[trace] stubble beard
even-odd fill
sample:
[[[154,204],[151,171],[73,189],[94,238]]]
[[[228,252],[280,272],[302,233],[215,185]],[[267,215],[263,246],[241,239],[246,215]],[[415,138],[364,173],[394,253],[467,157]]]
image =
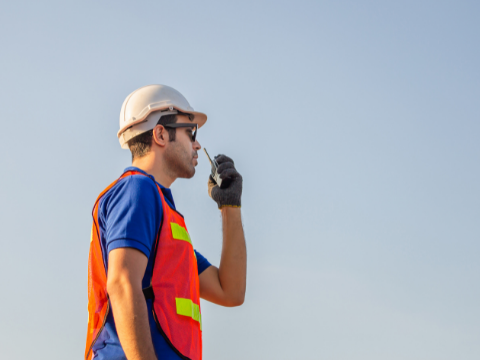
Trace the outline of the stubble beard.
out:
[[[193,157],[192,153],[187,151],[181,147],[179,143],[175,142],[171,142],[169,147],[165,150],[164,157],[166,166],[171,175],[176,178],[192,178],[195,173],[195,168],[192,162]]]

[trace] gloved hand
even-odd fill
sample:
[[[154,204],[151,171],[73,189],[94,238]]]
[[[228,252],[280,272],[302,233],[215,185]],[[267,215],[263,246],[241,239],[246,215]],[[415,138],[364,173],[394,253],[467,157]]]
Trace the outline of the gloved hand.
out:
[[[217,171],[222,179],[222,189],[217,185],[211,176],[209,177],[208,186],[208,192],[210,197],[217,202],[219,210],[223,207],[241,207],[241,203],[242,185],[243,181],[242,177],[235,168],[233,160],[225,155],[219,155],[215,157],[215,159],[218,165]]]

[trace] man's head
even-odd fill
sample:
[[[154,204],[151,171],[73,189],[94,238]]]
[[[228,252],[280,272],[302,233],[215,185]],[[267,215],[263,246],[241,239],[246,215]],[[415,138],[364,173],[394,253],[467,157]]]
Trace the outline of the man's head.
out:
[[[166,171],[174,178],[190,178],[194,175],[198,157],[197,152],[201,147],[196,138],[196,123],[192,122],[194,116],[186,113],[178,112],[177,114],[173,114],[162,116],[154,128],[139,135],[127,142],[128,146],[132,154],[132,162],[134,163],[147,156],[156,156],[162,158],[163,168]]]
[[[140,88],[128,95],[122,106],[120,114],[120,128],[117,134],[122,148],[131,150],[133,165],[149,172],[157,178],[161,178],[164,184],[170,184],[178,177],[190,178],[194,175],[197,162],[197,152],[201,147],[193,135],[196,129],[204,125],[207,119],[206,115],[193,109],[183,95],[173,88],[163,85],[149,85]]]
[[[117,134],[122,148],[127,149],[129,141],[135,137],[155,127],[162,113],[163,117],[169,114],[175,114],[178,112],[185,113],[193,116],[193,122],[198,124],[198,128],[201,128],[207,120],[207,116],[203,113],[195,111],[190,105],[183,95],[174,89],[164,85],[149,85],[140,88],[129,94],[123,103],[120,114],[120,128]]]

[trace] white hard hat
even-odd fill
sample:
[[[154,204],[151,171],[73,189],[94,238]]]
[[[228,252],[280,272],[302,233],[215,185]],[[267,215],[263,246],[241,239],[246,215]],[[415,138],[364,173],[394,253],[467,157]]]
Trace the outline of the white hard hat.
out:
[[[147,85],[132,92],[125,100],[122,106],[120,116],[120,129],[117,134],[122,148],[128,149],[127,142],[134,137],[154,128],[161,117],[165,115],[175,114],[179,111],[185,113],[192,114],[194,117],[193,122],[198,124],[198,129],[205,124],[207,117],[204,113],[193,111],[193,109],[183,95],[173,88],[163,85]]]

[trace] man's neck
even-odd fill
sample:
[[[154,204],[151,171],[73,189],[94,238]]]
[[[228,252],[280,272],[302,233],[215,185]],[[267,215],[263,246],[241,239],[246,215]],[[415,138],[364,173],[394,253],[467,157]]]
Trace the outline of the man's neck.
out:
[[[156,182],[160,183],[160,184],[168,189],[175,180],[176,179],[169,176],[163,170],[161,162],[158,156],[157,156],[151,152],[145,156],[141,158],[137,158],[132,161],[132,166],[136,167],[140,169],[153,176]]]

